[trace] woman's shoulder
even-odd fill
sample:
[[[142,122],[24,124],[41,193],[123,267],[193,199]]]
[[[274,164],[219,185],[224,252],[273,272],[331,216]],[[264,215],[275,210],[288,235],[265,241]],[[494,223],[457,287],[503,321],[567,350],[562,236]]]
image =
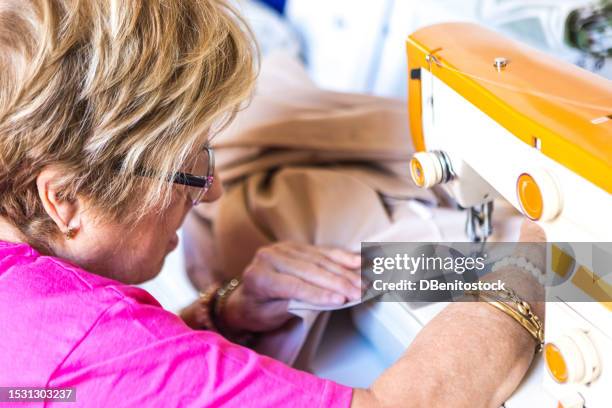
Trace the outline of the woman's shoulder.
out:
[[[27,383],[46,378],[66,359],[101,320],[110,313],[122,317],[120,310],[142,308],[157,309],[159,304],[143,289],[129,287],[118,282],[91,274],[76,266],[56,258],[41,255],[27,245],[0,242],[0,312],[0,327],[11,327],[3,335],[3,346],[8,352],[0,355],[0,366],[9,368],[0,372],[0,382]],[[33,368],[28,372],[19,369],[26,366]],[[117,324],[124,332],[129,326]]]
[[[27,244],[19,244],[0,241],[0,280],[7,291],[10,285],[12,292],[18,294],[21,299],[30,295],[38,298],[45,297],[60,297],[64,295],[77,296],[81,295],[89,299],[105,303],[113,303],[122,298],[131,298],[138,302],[158,306],[158,302],[147,292],[141,289],[124,284],[118,281],[91,273],[68,261],[55,257],[42,255]]]

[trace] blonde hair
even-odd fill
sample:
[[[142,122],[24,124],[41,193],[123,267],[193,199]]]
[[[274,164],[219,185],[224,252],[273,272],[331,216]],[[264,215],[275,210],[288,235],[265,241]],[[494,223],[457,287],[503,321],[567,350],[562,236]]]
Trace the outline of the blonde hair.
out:
[[[135,176],[139,169],[153,169],[160,175],[172,174],[178,171],[192,152],[206,143],[209,129],[232,116],[250,94],[256,74],[254,42],[246,24],[224,0],[0,0],[0,215],[16,226],[34,245],[45,246],[58,230],[46,214],[37,193],[36,178],[44,166],[57,165],[66,175],[58,185],[64,199],[70,200],[79,195],[87,196],[103,214],[115,217],[137,217],[169,203],[172,186],[163,175],[146,182]],[[145,185],[145,192],[135,199],[134,190]]]

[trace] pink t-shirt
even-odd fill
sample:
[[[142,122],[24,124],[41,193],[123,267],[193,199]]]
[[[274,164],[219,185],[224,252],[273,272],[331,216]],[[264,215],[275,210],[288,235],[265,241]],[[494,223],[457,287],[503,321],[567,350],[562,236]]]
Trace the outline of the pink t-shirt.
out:
[[[346,407],[350,405],[352,389],[288,367],[276,361],[234,344],[211,332],[191,330],[175,315],[164,310],[152,296],[143,290],[95,275],[55,258],[43,256],[27,245],[0,242],[0,387],[76,387],[76,402],[77,406],[141,407],[218,406],[259,407],[277,406],[290,407]],[[59,407],[69,407],[75,404],[61,403]]]

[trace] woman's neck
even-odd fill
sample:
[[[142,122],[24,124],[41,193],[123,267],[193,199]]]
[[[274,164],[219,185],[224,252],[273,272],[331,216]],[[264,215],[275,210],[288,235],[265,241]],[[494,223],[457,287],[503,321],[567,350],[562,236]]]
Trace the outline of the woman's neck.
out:
[[[2,241],[16,243],[22,243],[26,242],[25,238],[21,232],[11,224],[2,217],[0,217],[0,240]]]

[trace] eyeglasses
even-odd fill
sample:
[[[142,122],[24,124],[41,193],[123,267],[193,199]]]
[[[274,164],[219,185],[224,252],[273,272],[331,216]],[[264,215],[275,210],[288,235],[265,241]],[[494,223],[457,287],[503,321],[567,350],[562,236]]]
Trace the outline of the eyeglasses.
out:
[[[189,167],[189,171],[176,173],[173,177],[170,177],[170,181],[177,184],[186,186],[188,196],[194,206],[201,203],[205,195],[210,189],[214,181],[214,175],[215,161],[214,152],[211,147],[205,147],[201,153],[197,156]]]

